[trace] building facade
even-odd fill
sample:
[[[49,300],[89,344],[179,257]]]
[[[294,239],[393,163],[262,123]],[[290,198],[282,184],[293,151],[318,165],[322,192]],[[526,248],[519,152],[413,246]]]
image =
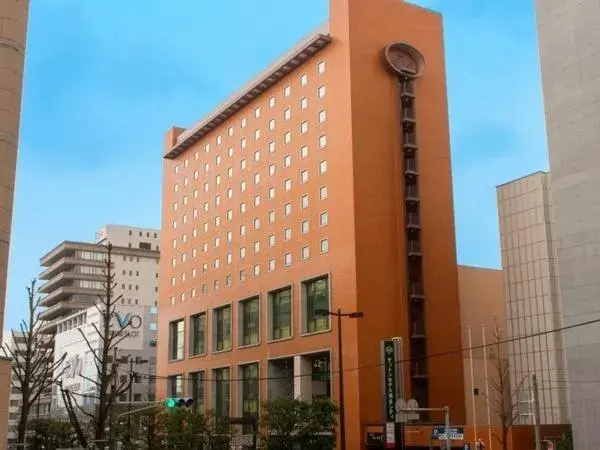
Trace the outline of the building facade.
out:
[[[563,326],[561,299],[550,173],[537,172],[497,187],[498,208],[507,326],[507,337],[531,336],[540,333],[548,333],[526,339],[520,339],[508,344],[513,392],[525,397],[530,395],[530,375],[535,372],[538,380],[541,424],[569,424],[568,379],[565,365],[564,334],[551,332]],[[532,423],[531,415],[519,418],[520,423]]]
[[[494,343],[496,325],[504,332],[505,326],[504,301],[501,270],[460,265],[458,269],[462,331],[462,349],[475,348],[471,351],[465,351],[463,354],[465,401],[466,407],[466,424],[472,427],[475,439],[482,439],[488,448],[490,445],[490,430],[501,425],[497,404],[501,396],[501,389],[494,389],[493,385],[499,387],[497,367],[490,359],[496,347],[487,347],[483,351],[482,344],[490,345]],[[506,355],[506,345],[501,347],[501,356]]]
[[[600,318],[600,306],[597,299],[600,291],[600,279],[597,274],[600,266],[600,215],[597,210],[597,193],[600,188],[600,130],[597,125],[600,112],[600,90],[598,80],[600,76],[600,22],[596,19],[600,14],[600,4],[593,0],[566,2],[558,0],[537,0],[537,15],[542,76],[555,219],[564,325],[568,326]],[[565,334],[565,345],[569,382],[569,391],[575,446],[583,450],[600,448],[600,436],[595,432],[593,424],[600,422],[600,393],[595,382],[600,372],[600,361],[597,356],[600,346],[600,335],[596,325],[577,327]]]
[[[129,372],[128,359],[134,360],[133,371],[138,374],[133,385],[132,398],[133,402],[145,402],[154,399],[154,379],[156,363],[156,342],[157,336],[159,245],[159,230],[108,224],[97,232],[93,243],[65,241],[43,256],[40,261],[42,268],[41,279],[46,281],[40,289],[44,296],[40,304],[46,308],[40,316],[45,322],[41,330],[55,335],[54,350],[55,358],[67,354],[65,365],[58,367],[58,371],[68,368],[63,378],[63,386],[81,394],[90,393],[93,387],[84,377],[93,378],[94,372],[92,353],[81,333],[81,328],[95,351],[100,350],[100,339],[92,324],[99,322],[100,318],[95,305],[99,297],[105,296],[106,284],[105,272],[108,242],[112,244],[112,258],[114,281],[113,297],[118,300],[112,329],[118,329],[130,320],[132,325],[125,340],[119,344],[118,358],[122,362],[121,375],[127,377]],[[53,412],[59,414],[63,408],[61,394],[55,386],[52,404]],[[118,401],[129,401],[128,396]]]
[[[283,394],[309,400],[322,394],[338,400],[338,358],[343,357],[347,440],[348,448],[360,448],[364,424],[383,421],[379,341],[396,336],[404,336],[405,352],[415,359],[405,367],[407,394],[424,406],[451,406],[454,421],[465,422],[462,356],[426,357],[461,346],[442,27],[441,15],[398,0],[331,0],[329,23],[311,34],[192,128],[173,128],[166,136],[164,158],[163,218],[158,373],[169,379],[157,387],[159,395],[186,393],[219,415],[239,416],[257,413],[261,401]],[[337,355],[337,324],[322,312],[363,312],[363,319],[343,318],[344,355]]]
[[[25,52],[29,7],[29,0],[5,0],[0,5],[0,93],[0,158],[0,325],[4,324],[4,313],[9,254],[9,250],[14,194],[15,177],[17,158]],[[0,356],[0,449],[6,440],[11,369],[9,360]],[[0,327],[0,335],[4,328]]]

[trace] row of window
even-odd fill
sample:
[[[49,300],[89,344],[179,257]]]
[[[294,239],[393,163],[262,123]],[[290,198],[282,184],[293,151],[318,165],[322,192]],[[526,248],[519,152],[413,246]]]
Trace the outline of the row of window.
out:
[[[190,292],[190,298],[196,298],[198,294],[205,295],[209,293],[209,285],[205,283],[201,285],[199,290],[194,287]],[[310,246],[306,245],[300,248],[300,260],[305,261],[310,258]],[[292,252],[285,252],[283,256],[283,267],[291,267],[293,260],[293,256]],[[319,245],[321,254],[327,253],[329,249],[328,239],[321,239]],[[277,265],[275,258],[269,258],[266,269],[270,272],[275,270]],[[261,264],[254,264],[252,267],[252,276],[259,277],[261,273]],[[239,281],[241,283],[245,282],[247,277],[246,269],[240,269],[238,273]],[[228,273],[225,277],[225,286],[230,288],[233,284],[233,275]],[[221,286],[220,279],[214,279],[212,287],[213,291],[219,290]],[[220,266],[220,259],[216,257],[212,266],[217,270]],[[208,264],[204,263],[202,267],[202,275],[208,274]],[[187,293],[183,292],[180,295],[180,301],[185,302]],[[185,282],[186,278],[185,273],[180,274],[181,282]],[[197,275],[196,268],[192,268],[192,276],[194,279]],[[175,305],[176,301],[175,296],[171,296],[171,305]],[[171,284],[175,287],[175,278],[171,278]],[[229,252],[227,261],[230,261],[229,256]]]
[[[324,98],[326,94],[326,85],[320,85],[317,89],[317,97],[320,99]],[[283,98],[290,98],[292,91],[291,85],[287,84],[283,89]],[[308,98],[304,95],[299,101],[299,107],[303,110],[308,108]],[[300,86],[303,87],[308,84],[308,74],[304,73],[300,75]],[[317,66],[317,74],[322,75],[325,71],[325,61],[320,61]],[[257,119],[261,117],[262,112],[261,105],[254,108],[253,116]],[[270,96],[268,102],[269,109],[275,108],[276,103],[276,96]],[[245,129],[248,125],[248,121],[247,117],[242,117],[240,121],[240,128]],[[287,108],[284,112],[284,120],[291,120],[291,109]],[[234,136],[234,125],[228,127],[227,134],[230,138]],[[223,141],[222,135],[218,135],[216,138],[216,144],[221,145]],[[208,142],[205,146],[205,151],[207,154],[210,150],[210,145]],[[175,174],[179,173],[180,169],[179,164],[174,167]],[[188,167],[189,160],[185,159],[184,162],[184,167]],[[271,122],[269,122],[269,128],[273,129]],[[196,152],[195,159],[198,159],[198,155]]]
[[[284,288],[268,292],[266,305],[261,305],[261,300],[258,296],[245,299],[215,308],[210,311],[211,331],[210,348],[208,341],[208,312],[203,312],[189,317],[188,323],[189,331],[187,356],[192,357],[205,355],[211,352],[219,352],[232,350],[234,337],[233,328],[233,313],[235,307],[237,320],[237,347],[240,348],[261,344],[261,306],[267,309],[265,329],[268,343],[293,337],[293,304],[292,285]],[[330,297],[329,276],[318,277],[301,283],[300,313],[302,334],[318,333],[329,330],[329,316],[323,312],[329,311]],[[185,358],[186,340],[186,322],[183,318],[169,323],[169,360],[180,360]]]

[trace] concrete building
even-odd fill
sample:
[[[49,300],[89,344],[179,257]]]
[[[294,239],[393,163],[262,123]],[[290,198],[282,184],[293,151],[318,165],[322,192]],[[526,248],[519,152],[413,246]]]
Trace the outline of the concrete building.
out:
[[[550,174],[543,172],[537,172],[497,187],[498,209],[503,272],[504,293],[506,301],[507,337],[516,337],[551,331],[563,327],[558,265]],[[509,344],[509,353],[513,391],[521,390],[521,395],[530,396],[530,375],[536,372],[539,388],[541,424],[563,424],[569,422],[569,410],[563,333],[549,333],[539,336],[515,341]],[[531,423],[531,416],[522,416],[519,423]]]
[[[600,188],[600,129],[598,125],[600,114],[600,41],[600,3],[595,0],[564,1],[560,0],[536,0],[541,63],[552,185],[560,277],[560,287],[563,306],[563,319],[566,326],[600,318],[600,304],[598,300],[600,289],[600,216],[597,205]],[[600,392],[596,383],[600,369],[600,334],[596,325],[578,327],[565,334],[565,346],[568,372],[571,413],[576,448],[583,450],[600,448],[600,436],[594,428],[600,421]]]
[[[495,340],[494,332],[497,324],[504,331],[505,321],[504,300],[501,270],[467,266],[458,266],[458,273],[462,330],[462,348],[479,347],[484,344],[492,344]],[[473,428],[474,439],[480,438],[490,447],[489,431],[501,425],[501,420],[493,399],[500,399],[500,392],[489,387],[498,380],[497,370],[490,359],[493,350],[486,348],[485,352],[480,348],[469,352],[463,352],[464,381],[466,412],[466,423]],[[501,354],[506,354],[506,347],[504,344],[501,349]],[[469,330],[471,335],[469,340]]]
[[[113,291],[114,298],[121,298],[113,327],[119,327],[129,319],[133,318],[135,323],[128,338],[119,344],[119,358],[131,357],[138,360],[148,360],[143,364],[135,364],[134,370],[142,375],[136,379],[133,392],[134,401],[146,401],[154,396],[153,387],[149,388],[155,374],[157,325],[159,242],[159,230],[115,225],[108,225],[97,231],[94,243],[65,241],[43,256],[40,261],[43,268],[40,278],[46,281],[39,290],[45,295],[41,304],[47,308],[40,317],[46,321],[42,328],[46,332],[55,334],[55,356],[67,354],[66,364],[70,367],[63,379],[63,385],[68,387],[74,392],[84,393],[89,391],[88,383],[81,376],[91,377],[93,370],[92,354],[78,329],[82,328],[93,346],[100,345],[98,335],[94,332],[92,324],[100,320],[95,305],[99,296],[105,296],[105,262],[108,242],[113,245],[112,259],[116,285]],[[62,403],[59,393],[55,388],[53,398],[53,408],[61,409]],[[129,369],[123,369],[125,377]]]
[[[461,347],[461,335],[455,243],[442,22],[439,14],[399,0],[330,0],[330,22],[304,39],[193,127],[170,129],[165,142],[162,249],[158,372],[170,380],[158,387],[159,392],[191,395],[221,415],[257,414],[259,402],[280,394],[309,399],[323,394],[339,399],[336,369],[340,355],[344,361],[347,448],[360,448],[365,424],[383,421],[379,346],[382,339],[403,336],[408,355],[420,359],[406,365],[405,379],[408,393],[424,406],[451,405],[454,422],[464,423],[463,358],[458,354],[426,359],[428,355]],[[343,319],[344,355],[337,354],[337,323],[319,314],[320,309],[364,312],[364,319]],[[274,378],[264,383],[256,376]]]
[[[22,396],[17,387],[20,385],[19,379],[16,375],[12,374],[12,381],[16,386],[11,388],[9,403],[8,428],[7,439],[7,443],[16,443],[18,435],[17,429],[20,418],[20,413],[22,405]],[[30,419],[46,418],[49,413],[52,399],[52,381],[49,379],[48,389],[40,395],[39,399],[32,407],[30,411]],[[26,350],[25,334],[18,330],[14,330],[3,337],[3,344],[11,349],[14,353],[18,355],[20,350],[21,354],[24,354]],[[48,338],[38,342],[45,344],[37,347],[41,351],[50,351],[50,339]]]
[[[21,108],[21,99],[29,5],[29,0],[8,0],[0,2],[0,334],[3,329],[7,273],[14,194],[14,190]],[[6,426],[8,418],[8,401],[10,389],[10,363],[5,357],[0,357],[0,449],[4,448],[6,437]]]

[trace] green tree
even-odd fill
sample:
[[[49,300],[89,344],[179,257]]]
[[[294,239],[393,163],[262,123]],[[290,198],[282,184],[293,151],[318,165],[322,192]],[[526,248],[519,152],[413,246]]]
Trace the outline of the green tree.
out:
[[[187,408],[175,408],[171,410],[166,410],[162,412],[160,420],[163,428],[162,432],[164,436],[163,445],[163,449],[192,450],[203,448],[202,443],[209,449],[214,450],[229,450],[230,426],[224,421],[215,420],[213,412],[197,413]]]
[[[312,403],[286,397],[282,397],[264,403],[262,408],[261,423],[263,430],[263,447],[269,450],[291,450],[300,449],[305,450],[334,449],[336,444],[336,420],[338,409],[336,405],[328,399],[314,399]]]
[[[69,448],[74,446],[76,441],[76,436],[72,426],[69,422],[58,421],[50,419],[40,419],[29,422],[29,430],[33,432],[31,437],[27,439],[29,445],[28,448],[32,450],[54,450],[60,448]]]

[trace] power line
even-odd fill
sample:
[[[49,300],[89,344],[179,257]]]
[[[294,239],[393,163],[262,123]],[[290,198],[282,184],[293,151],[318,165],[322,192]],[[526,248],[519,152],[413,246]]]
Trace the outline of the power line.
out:
[[[458,354],[462,354],[463,352],[497,346],[513,342],[565,331],[584,326],[595,324],[600,322],[600,318],[578,323],[554,329],[539,332],[528,335],[518,336],[500,340],[490,343],[436,353],[428,355],[408,358],[396,361],[396,363],[406,363],[420,361],[428,359],[453,355]],[[292,380],[296,378],[307,377],[312,377],[314,373],[285,376],[274,376],[246,378],[230,378],[226,380],[219,380],[207,378],[202,379],[205,382],[220,381],[233,382],[256,381],[285,380]],[[344,373],[381,367],[385,363],[378,363],[376,364],[359,366],[352,368],[344,369]],[[158,380],[168,380],[177,375],[166,376],[160,375],[149,376],[145,374],[138,374],[144,378]],[[339,374],[339,370],[331,370],[325,373],[332,375]],[[193,377],[183,377],[179,378],[183,381],[194,381]],[[197,370],[198,374],[204,371]],[[286,359],[284,357],[276,359]]]

